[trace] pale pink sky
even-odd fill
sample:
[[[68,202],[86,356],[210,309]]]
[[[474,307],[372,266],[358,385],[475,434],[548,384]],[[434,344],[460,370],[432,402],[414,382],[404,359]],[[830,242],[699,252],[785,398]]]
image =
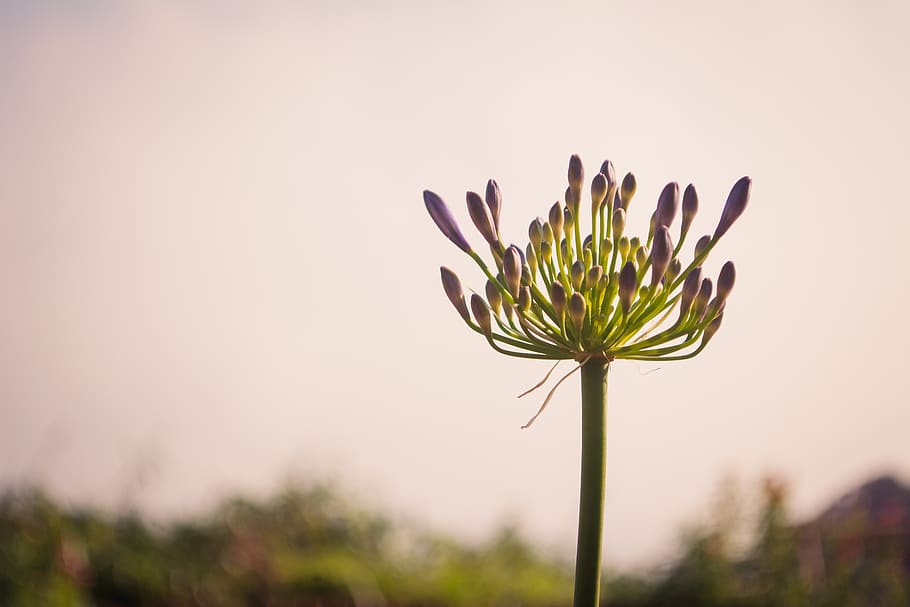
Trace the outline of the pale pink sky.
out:
[[[253,10],[238,2],[6,3],[0,7],[0,384],[0,485],[36,480],[68,500],[139,504],[163,515],[191,511],[232,490],[266,492],[288,477],[338,478],[353,494],[475,539],[506,520],[517,520],[543,544],[571,554],[578,501],[578,383],[568,382],[532,430],[518,430],[539,403],[513,398],[545,373],[548,365],[499,357],[461,324],[439,287],[438,265],[449,265],[473,288],[483,287],[480,274],[431,224],[419,195],[427,187],[446,197],[467,229],[462,195],[494,176],[503,187],[503,231],[523,245],[528,223],[562,194],[568,155],[579,152],[591,171],[605,158],[639,177],[630,223],[640,231],[666,181],[695,182],[702,204],[695,231],[711,232],[729,187],[744,173],[754,178],[752,205],[714,253],[712,273],[728,258],[737,261],[738,279],[720,333],[700,358],[670,365],[615,364],[611,375],[606,543],[609,564],[642,563],[668,549],[681,523],[700,517],[722,475],[735,473],[749,487],[769,471],[791,480],[796,513],[807,513],[866,475],[889,470],[910,479],[910,408],[906,394],[907,280],[905,227],[910,219],[906,180],[910,151],[910,49],[904,31],[910,12],[905,2],[660,2],[332,3],[268,2]]]

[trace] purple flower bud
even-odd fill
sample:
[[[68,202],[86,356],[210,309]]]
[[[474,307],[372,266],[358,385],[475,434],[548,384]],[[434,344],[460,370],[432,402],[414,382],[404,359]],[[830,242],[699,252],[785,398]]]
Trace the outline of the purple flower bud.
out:
[[[547,222],[542,225],[543,231],[543,241],[552,244],[555,240],[553,231],[551,227],[548,222]]]
[[[567,295],[564,288],[560,282],[555,282],[551,285],[550,296],[551,303],[558,318],[562,318],[567,305]]]
[[[635,177],[632,173],[627,173],[623,179],[621,186],[618,192],[621,200],[621,204],[622,208],[627,209],[630,202],[636,191],[637,185]]]
[[[679,275],[682,269],[682,266],[679,258],[673,258],[670,263],[668,267],[665,275],[663,281],[666,284],[672,283]]]
[[[462,250],[467,253],[471,253],[471,247],[463,235],[450,211],[440,197],[429,190],[424,190],[423,195],[426,207],[431,217],[436,224],[446,237]]]
[[[613,211],[612,223],[613,235],[614,239],[622,236],[626,221],[626,211],[622,208],[618,208]]]
[[[485,192],[485,200],[488,207],[497,233],[499,230],[499,224],[501,205],[501,192],[497,182],[492,179],[488,181]]]
[[[687,233],[698,210],[698,196],[693,184],[689,184],[684,191],[682,203],[682,221],[681,234]]]
[[[577,259],[573,264],[570,270],[570,278],[572,285],[576,291],[580,290],[585,277],[586,272],[584,263]]]
[[[694,249],[694,256],[697,258],[701,256],[707,249],[711,242],[711,237],[707,235],[703,235],[697,242]]]
[[[701,282],[702,267],[698,266],[691,271],[687,276],[683,284],[680,303],[680,318],[684,318],[690,309],[692,303],[698,292]]]
[[[556,201],[550,209],[549,214],[549,223],[556,239],[560,238],[562,233],[564,217],[562,207],[560,203]]]
[[[512,245],[506,251],[503,257],[503,273],[506,285],[513,298],[517,298],[519,291],[521,281],[522,267],[521,251],[516,246]]]
[[[594,288],[599,282],[603,276],[603,267],[599,265],[594,265],[588,270],[586,280],[586,285],[590,288]]]
[[[586,313],[586,301],[584,296],[580,292],[575,292],[571,297],[568,307],[568,315],[577,333],[581,333]]]
[[[735,279],[735,268],[732,261],[727,261],[722,267],[718,277],[717,292],[717,298],[722,301],[726,300],[734,285]]]
[[[469,319],[467,307],[460,282],[456,274],[446,267],[440,268],[442,282],[444,290],[448,298],[464,320],[468,321]]]
[[[632,261],[628,261],[622,268],[619,275],[619,297],[622,308],[625,313],[629,311],[637,289],[637,273],[635,265]]]
[[[610,160],[605,160],[602,164],[600,169],[600,173],[604,175],[606,179],[608,188],[616,184],[616,177],[615,170],[613,164]]]
[[[584,179],[584,171],[581,159],[577,154],[571,156],[569,163],[568,174],[568,181],[571,189],[576,192],[580,192],[582,188]]]
[[[490,336],[492,333],[492,328],[490,312],[482,297],[474,293],[471,297],[471,310],[476,321],[485,335]]]
[[[526,255],[527,263],[533,279],[533,275],[535,275],[537,270],[537,259],[531,244],[529,243],[526,247]]]
[[[675,182],[671,182],[664,187],[660,194],[656,211],[656,224],[670,227],[675,217],[679,207],[679,185]]]
[[[661,225],[657,229],[652,242],[651,257],[651,287],[654,288],[659,284],[669,266],[673,252],[673,246],[668,226]]]
[[[694,317],[700,321],[703,317],[712,294],[713,288],[713,284],[710,278],[704,278],[701,283],[700,288],[693,302],[692,308]]]
[[[592,211],[596,213],[602,205],[608,191],[607,177],[602,173],[598,173],[594,178],[591,185]]]
[[[725,234],[735,221],[742,214],[746,207],[750,196],[752,182],[750,177],[746,176],[738,180],[733,187],[727,199],[718,224],[712,237],[715,241]]]
[[[720,313],[711,321],[705,329],[703,335],[703,344],[707,344],[714,335],[719,329],[722,323],[723,313]]]
[[[565,192],[565,196],[566,206],[571,209],[573,213],[577,213],[580,202],[580,190],[578,191],[572,190],[571,188],[567,188]]]
[[[467,206],[469,214],[475,226],[484,238],[490,245],[495,247],[498,241],[489,209],[481,198],[477,193],[468,191],[466,195]]]
[[[543,237],[541,221],[539,219],[535,219],[530,223],[528,231],[530,243],[534,249],[539,249]]]
[[[486,296],[494,315],[499,315],[502,305],[502,296],[497,286],[492,281],[487,280],[485,287]]]

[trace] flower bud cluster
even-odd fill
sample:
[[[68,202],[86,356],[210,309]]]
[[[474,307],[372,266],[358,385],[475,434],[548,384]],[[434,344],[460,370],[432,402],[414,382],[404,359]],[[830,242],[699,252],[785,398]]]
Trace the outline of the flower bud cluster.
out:
[[[693,185],[687,185],[680,200],[680,185],[671,181],[660,193],[646,240],[625,234],[627,212],[638,185],[631,172],[618,182],[612,162],[606,160],[590,184],[590,233],[583,237],[581,227],[584,169],[579,156],[571,156],[564,200],[552,204],[546,219],[533,219],[528,229],[529,242],[524,248],[504,245],[500,232],[501,191],[496,181],[488,181],[484,197],[468,191],[467,206],[471,220],[489,247],[494,263],[491,267],[471,246],[442,199],[431,191],[423,192],[428,213],[446,237],[475,260],[487,278],[483,296],[475,293],[467,303],[457,276],[444,266],[441,270],[444,291],[466,324],[486,337],[492,348],[507,355],[543,359],[590,359],[678,360],[698,355],[718,329],[736,276],[733,262],[725,262],[715,284],[701,272],[703,262],[747,206],[752,180],[745,176],[734,184],[712,236],[702,236],[694,247],[694,259],[684,264],[678,256],[699,208],[698,197]],[[681,210],[680,228],[672,227]]]

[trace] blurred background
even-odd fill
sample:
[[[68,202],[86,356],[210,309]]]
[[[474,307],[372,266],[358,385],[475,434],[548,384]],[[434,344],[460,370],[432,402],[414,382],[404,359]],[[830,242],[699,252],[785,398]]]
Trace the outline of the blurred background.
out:
[[[452,573],[447,588],[477,579],[481,557],[526,565],[542,586],[540,604],[561,604],[569,592],[577,510],[580,417],[577,380],[566,382],[532,429],[519,430],[540,402],[514,397],[543,377],[549,365],[500,357],[463,325],[440,289],[437,267],[447,264],[469,288],[482,288],[481,274],[429,221],[419,194],[428,187],[448,201],[467,232],[463,195],[495,177],[503,190],[502,234],[523,246],[528,223],[563,195],[568,156],[580,153],[591,175],[606,157],[639,179],[630,230],[642,232],[665,182],[695,183],[702,203],[693,233],[711,232],[730,186],[745,173],[754,179],[751,206],[712,256],[711,275],[732,258],[739,273],[721,331],[698,359],[674,364],[617,363],[611,367],[605,560],[629,596],[645,596],[687,562],[722,564],[721,605],[768,587],[766,571],[799,571],[790,602],[835,586],[816,564],[843,554],[847,580],[864,549],[865,529],[885,513],[888,558],[905,563],[868,576],[883,602],[906,590],[906,506],[859,508],[849,549],[831,547],[812,523],[845,496],[887,485],[885,504],[906,504],[902,482],[910,476],[910,408],[904,391],[907,279],[902,230],[910,218],[904,174],[910,155],[910,46],[903,31],[910,9],[906,2],[565,2],[278,1],[80,2],[7,0],[0,4],[0,476],[6,570],[25,572],[0,588],[6,597],[54,586],[72,604],[229,604],[235,595],[218,581],[254,571],[327,587],[329,599],[364,604],[534,604],[532,595],[455,596],[410,586],[396,595],[377,565],[306,565],[307,546],[349,546],[390,565],[395,580],[437,579],[411,566],[477,566]],[[215,572],[167,566],[206,547],[224,556],[252,535],[265,541],[262,570],[223,559]],[[103,594],[104,573],[155,579],[160,594]],[[134,563],[144,574],[111,573],[110,563]],[[726,538],[740,518],[750,521],[737,541]],[[367,566],[369,583],[343,582]],[[134,546],[135,559],[103,551]],[[301,527],[299,543],[276,530]],[[271,596],[254,582],[249,596]]]

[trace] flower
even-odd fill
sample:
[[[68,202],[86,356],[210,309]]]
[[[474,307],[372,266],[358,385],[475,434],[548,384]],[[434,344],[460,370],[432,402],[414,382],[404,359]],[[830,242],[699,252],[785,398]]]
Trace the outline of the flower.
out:
[[[440,268],[445,292],[467,325],[484,336],[493,349],[508,355],[536,359],[573,359],[581,362],[591,359],[682,360],[699,354],[718,330],[735,277],[733,262],[726,262],[718,277],[716,298],[711,299],[714,283],[703,275],[702,264],[719,241],[745,209],[751,192],[751,178],[743,177],[733,186],[713,235],[701,237],[694,248],[694,258],[686,265],[678,257],[699,206],[694,185],[687,186],[680,205],[680,186],[673,181],[665,186],[660,195],[647,238],[630,237],[624,233],[629,205],[638,185],[630,172],[618,183],[611,162],[605,161],[591,183],[591,233],[581,237],[581,206],[584,171],[580,158],[576,154],[570,159],[565,200],[550,207],[547,220],[535,219],[530,223],[528,246],[504,245],[498,228],[502,199],[498,183],[489,181],[484,196],[467,192],[468,215],[489,247],[495,266],[491,268],[468,242],[442,199],[430,190],[423,193],[429,215],[447,238],[474,259],[486,277],[485,297],[474,292],[470,298],[470,313],[457,276],[445,267]],[[671,226],[681,205],[683,218],[675,247]],[[669,320],[677,307],[679,312],[674,321]]]

